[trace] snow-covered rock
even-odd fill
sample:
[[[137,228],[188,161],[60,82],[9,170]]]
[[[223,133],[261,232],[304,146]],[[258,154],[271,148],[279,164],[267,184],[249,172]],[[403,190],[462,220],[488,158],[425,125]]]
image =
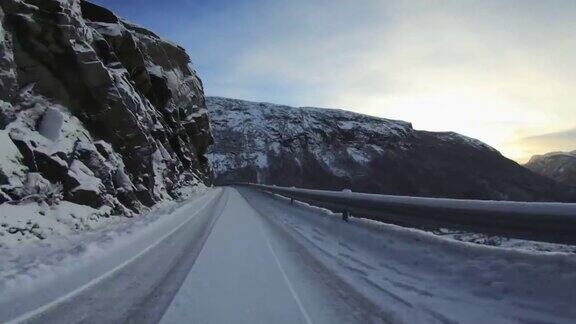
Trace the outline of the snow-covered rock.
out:
[[[576,151],[570,152],[553,152],[542,155],[534,155],[525,166],[531,170],[537,173],[569,186],[576,187]]]
[[[534,174],[503,156],[496,150],[480,141],[451,132],[439,133],[414,130],[410,123],[368,116],[336,109],[300,108],[214,97],[208,97],[207,101],[213,132],[216,140],[208,154],[217,182],[251,182],[320,189],[341,190],[346,187],[354,192],[380,193],[418,196],[509,200],[544,201],[570,200],[574,198],[561,187],[540,176]]]
[[[101,209],[113,214],[134,215],[161,201],[180,197],[187,186],[198,186],[210,182],[211,171],[204,153],[212,141],[202,85],[184,49],[160,38],[152,32],[125,21],[106,9],[82,0],[1,0],[0,5],[0,203],[10,204],[10,208],[15,214],[19,204],[29,205],[29,195],[40,187],[61,188],[61,198],[70,203],[86,206],[87,210]],[[6,208],[2,204],[0,214]]]
[[[64,119],[63,114],[59,110],[52,107],[48,107],[45,111],[41,118],[38,130],[40,134],[53,141],[57,141],[60,135],[62,126]]]

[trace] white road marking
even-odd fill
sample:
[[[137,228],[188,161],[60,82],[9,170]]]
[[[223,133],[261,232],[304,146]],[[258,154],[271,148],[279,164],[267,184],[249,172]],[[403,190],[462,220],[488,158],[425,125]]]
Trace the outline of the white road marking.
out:
[[[287,285],[301,312],[307,324],[313,324],[313,323],[310,317],[293,286],[284,269],[268,237],[264,231],[261,224],[259,224],[261,232],[265,239],[268,247],[271,252],[278,267],[282,275],[284,280]]]

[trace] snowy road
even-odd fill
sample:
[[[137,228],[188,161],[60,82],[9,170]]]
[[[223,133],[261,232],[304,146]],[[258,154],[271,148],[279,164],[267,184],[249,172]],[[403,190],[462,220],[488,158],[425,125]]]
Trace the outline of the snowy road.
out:
[[[162,319],[163,323],[478,323],[572,323],[576,315],[576,261],[574,255],[530,252],[481,246],[448,240],[424,232],[358,220],[345,224],[339,218],[308,207],[292,205],[285,199],[244,188],[228,190],[228,202],[213,231],[190,273]]]
[[[573,323],[576,318],[576,254],[530,252],[470,244],[446,239],[424,232],[364,220],[352,219],[351,223],[342,222],[339,217],[306,207],[292,206],[288,200],[241,187],[240,191],[252,207],[293,240],[330,274],[331,278],[338,278],[346,288],[346,293],[360,295],[379,311],[372,313],[389,322],[410,323]]]
[[[224,210],[190,273],[163,318],[162,323],[362,323],[383,320],[376,308],[359,295],[349,292],[349,288],[298,246],[281,230],[277,228],[250,206],[235,189],[228,189],[228,201]]]
[[[92,276],[73,272],[38,290],[13,298],[0,291],[0,321],[10,320],[41,323],[93,322],[104,323],[280,323],[573,323],[576,316],[576,261],[575,254],[529,252],[468,244],[445,239],[424,232],[355,219],[346,224],[337,216],[250,189],[223,188],[215,190],[184,205],[146,233],[136,237],[128,246],[112,249],[101,264],[91,264]],[[69,281],[69,289],[54,288]]]

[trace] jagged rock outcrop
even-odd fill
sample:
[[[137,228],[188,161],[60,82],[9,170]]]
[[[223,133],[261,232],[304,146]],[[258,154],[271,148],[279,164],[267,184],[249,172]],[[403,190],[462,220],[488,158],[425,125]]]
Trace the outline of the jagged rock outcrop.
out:
[[[453,133],[437,133],[414,130],[409,123],[373,117],[340,110],[312,108],[298,108],[230,99],[208,97],[207,102],[216,143],[209,150],[208,156],[211,161],[217,182],[255,182],[288,186],[338,190],[348,188],[358,192],[363,192],[419,196],[532,201],[564,201],[574,199],[564,188],[545,178],[532,173],[480,141]]]
[[[32,177],[37,186],[61,186],[63,198],[72,202],[96,207],[107,205],[119,212],[139,211],[161,200],[177,197],[181,187],[210,182],[210,167],[204,154],[213,140],[205,106],[202,83],[190,65],[190,60],[184,49],[160,38],[152,32],[123,20],[105,8],[81,0],[1,0],[0,8],[0,202],[19,201],[31,192],[26,185]]]
[[[542,155],[534,155],[525,166],[526,167],[534,172],[569,186],[576,187],[576,151],[570,152],[553,152]]]

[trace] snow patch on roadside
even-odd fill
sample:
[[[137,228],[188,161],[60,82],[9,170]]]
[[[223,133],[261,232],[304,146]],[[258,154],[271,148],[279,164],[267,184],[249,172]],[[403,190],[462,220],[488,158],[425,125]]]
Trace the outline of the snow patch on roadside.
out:
[[[106,219],[108,210],[99,210],[86,206],[78,205],[70,202],[64,201],[56,205],[51,206],[45,203],[40,203],[32,201],[18,205],[5,204],[0,207],[0,259],[10,255],[19,256],[20,252],[19,247],[26,244],[42,246],[50,246],[49,241],[41,242],[49,236],[53,242],[66,241],[68,236],[78,232],[95,229],[111,221]],[[4,261],[0,266],[0,273],[5,265]],[[121,217],[112,217],[113,220]]]
[[[508,249],[537,252],[546,253],[559,253],[576,254],[576,246],[571,245],[542,242],[503,237],[485,234],[445,229],[441,229],[436,231],[427,231],[419,229],[409,228],[368,219],[351,217],[349,220],[354,223],[380,231],[384,232],[392,230],[397,231],[405,230],[411,233],[415,233],[436,239],[461,242],[474,245],[480,245],[503,249]],[[342,213],[335,213],[325,208],[319,207],[303,202],[294,200],[294,206],[307,209],[329,217],[342,218]],[[291,199],[277,194],[272,194],[275,198],[287,201]]]
[[[23,217],[19,214],[22,210],[21,206],[14,206],[14,212],[10,214],[2,213],[4,221],[33,229],[23,234],[30,236],[29,244],[22,245],[16,236],[6,239],[4,244],[10,244],[9,249],[0,249],[0,304],[21,296],[38,291],[50,285],[54,286],[58,280],[66,281],[67,276],[96,276],[98,271],[115,266],[132,254],[136,253],[190,217],[194,212],[214,198],[219,192],[205,187],[204,190],[196,188],[188,193],[195,196],[191,200],[179,201],[166,201],[157,205],[148,213],[135,218],[117,217],[104,218],[93,216],[100,211],[67,202],[52,207],[39,204],[27,204],[27,209],[30,213],[30,217]],[[47,233],[43,228],[48,228],[51,235],[44,239],[34,237],[36,232]],[[35,224],[42,225],[39,229]]]

